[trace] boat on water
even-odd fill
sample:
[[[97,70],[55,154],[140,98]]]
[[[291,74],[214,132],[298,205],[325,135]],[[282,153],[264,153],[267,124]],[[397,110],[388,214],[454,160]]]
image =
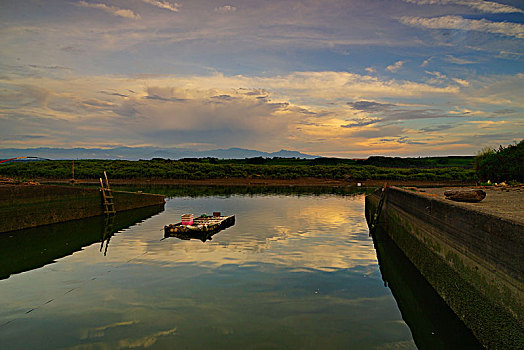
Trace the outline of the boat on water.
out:
[[[197,238],[204,241],[210,239],[212,235],[216,234],[218,232],[235,224],[235,215],[227,216],[222,216],[219,212],[215,212],[212,217],[204,214],[194,219],[192,214],[186,214],[182,215],[182,221],[178,223],[166,225],[164,228],[164,237],[177,237],[183,239]]]

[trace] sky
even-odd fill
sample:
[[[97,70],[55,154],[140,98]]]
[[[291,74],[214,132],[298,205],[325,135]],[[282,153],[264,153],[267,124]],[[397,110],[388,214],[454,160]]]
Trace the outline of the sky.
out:
[[[286,149],[317,155],[354,158],[376,155],[399,156],[473,155],[485,147],[511,144],[524,138],[524,4],[520,1],[448,0],[303,0],[245,0],[241,1],[181,0],[0,0],[0,148],[157,146],[204,150],[238,147],[270,152]]]

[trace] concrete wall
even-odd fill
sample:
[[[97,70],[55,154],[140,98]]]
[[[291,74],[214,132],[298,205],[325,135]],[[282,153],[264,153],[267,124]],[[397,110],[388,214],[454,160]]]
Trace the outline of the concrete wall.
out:
[[[482,344],[489,348],[524,348],[524,227],[516,223],[455,205],[449,201],[397,188],[388,189],[378,227],[388,234],[457,315],[473,332]],[[378,206],[379,197],[376,193],[366,197],[366,216],[369,221]]]
[[[101,194],[98,188],[86,188],[50,185],[26,186],[5,185],[0,187],[0,232],[4,232],[22,229],[100,215],[104,215]],[[163,195],[143,194],[129,192],[113,191],[116,212],[137,208],[165,203]]]

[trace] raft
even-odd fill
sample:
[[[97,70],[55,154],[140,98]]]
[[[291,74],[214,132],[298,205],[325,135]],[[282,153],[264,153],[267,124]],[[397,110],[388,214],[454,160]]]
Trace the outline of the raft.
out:
[[[167,237],[173,236],[178,237],[182,236],[191,238],[192,234],[196,238],[201,238],[203,233],[207,237],[216,233],[235,224],[235,215],[227,216],[207,216],[203,215],[193,219],[192,224],[186,225],[181,222],[174,224],[166,225],[164,228],[164,236]]]

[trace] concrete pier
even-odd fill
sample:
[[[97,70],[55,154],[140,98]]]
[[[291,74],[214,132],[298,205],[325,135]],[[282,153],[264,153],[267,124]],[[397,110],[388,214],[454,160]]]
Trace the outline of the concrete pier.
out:
[[[502,194],[495,210],[490,210],[488,198],[492,200],[499,195],[488,195],[485,203],[457,203],[442,198],[437,190],[421,192],[393,187],[388,189],[377,228],[387,234],[404,253],[436,291],[486,348],[501,349],[524,348],[524,225],[520,214],[513,209],[524,197],[524,193],[512,194],[517,199],[502,204]],[[380,198],[380,193],[376,192],[366,197],[366,217],[369,221],[375,212]],[[501,205],[508,205],[508,211],[503,211]]]
[[[0,233],[16,230],[96,216],[104,214],[100,190],[96,188],[89,188],[49,185],[18,186],[13,185],[0,186]],[[161,205],[165,203],[163,195],[117,191],[113,191],[116,212],[155,205]]]

